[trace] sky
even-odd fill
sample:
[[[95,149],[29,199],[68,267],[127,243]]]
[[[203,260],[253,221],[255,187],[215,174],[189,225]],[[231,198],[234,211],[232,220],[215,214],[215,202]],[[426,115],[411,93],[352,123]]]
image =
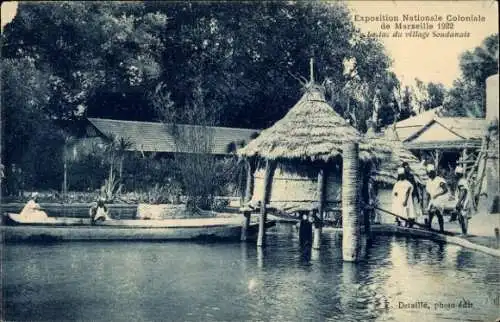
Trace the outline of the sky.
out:
[[[5,1],[1,3],[1,30],[3,31],[4,26],[10,22],[11,22],[15,15],[17,8],[17,2],[15,1]]]
[[[431,36],[426,39],[402,37],[396,37],[380,38],[384,44],[388,53],[393,60],[393,70],[404,85],[412,85],[415,77],[426,82],[441,82],[447,87],[451,86],[454,80],[460,76],[459,63],[459,57],[461,53],[480,45],[484,38],[492,34],[498,33],[498,2],[490,0],[462,1],[367,1],[347,0],[347,6],[352,10],[353,20],[356,20],[354,15],[365,16],[376,16],[383,15],[398,16],[401,23],[404,14],[435,15],[441,16],[446,20],[448,15],[457,16],[481,15],[485,17],[485,22],[454,22],[454,32],[469,32],[470,36],[465,38],[436,38]],[[381,22],[366,22],[358,20],[353,23],[364,32],[381,32]],[[390,31],[391,35],[394,31],[394,22],[392,22]],[[437,31],[437,23],[434,23],[434,31]]]
[[[481,15],[485,17],[485,22],[454,22],[454,32],[469,32],[470,36],[465,38],[441,38],[429,37],[425,39],[418,38],[396,37],[380,38],[384,44],[388,53],[393,60],[393,70],[404,85],[412,85],[415,78],[428,82],[440,82],[449,88],[455,79],[460,76],[459,65],[459,55],[465,51],[480,45],[484,38],[498,32],[498,2],[491,0],[459,1],[390,1],[374,0],[370,1],[354,0],[346,0],[348,7],[352,10],[354,23],[363,32],[373,32],[377,33],[381,31],[381,22],[370,22],[356,21],[355,15],[375,17],[381,15],[398,16],[401,22],[403,14],[439,15],[446,19],[447,15],[460,16]],[[3,2],[1,6],[1,19],[2,27],[13,19],[17,8],[17,2]],[[392,21],[390,33],[394,32],[394,23]]]

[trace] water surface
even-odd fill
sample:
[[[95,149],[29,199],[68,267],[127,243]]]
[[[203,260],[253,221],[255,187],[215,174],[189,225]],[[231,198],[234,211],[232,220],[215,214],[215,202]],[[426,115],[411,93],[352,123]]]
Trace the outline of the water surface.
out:
[[[30,244],[9,244],[4,247],[3,260],[3,302],[5,320],[13,321],[217,321],[491,321],[500,316],[498,301],[500,281],[497,258],[452,245],[445,245],[430,241],[378,235],[359,264],[342,263],[341,237],[333,234],[325,235],[320,253],[300,246],[295,228],[288,225],[278,225],[269,232],[268,247],[260,251],[254,244],[226,243],[205,244],[184,242],[87,242],[38,245]],[[411,306],[400,309],[401,303]]]

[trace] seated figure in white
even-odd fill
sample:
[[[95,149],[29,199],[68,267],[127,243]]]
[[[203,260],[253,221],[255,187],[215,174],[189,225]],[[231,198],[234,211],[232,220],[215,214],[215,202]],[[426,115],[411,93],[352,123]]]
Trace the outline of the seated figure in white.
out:
[[[36,193],[32,194],[32,198],[28,201],[20,213],[20,216],[27,219],[35,220],[40,220],[47,219],[48,217],[45,211],[44,212],[38,203],[37,202],[38,196]]]
[[[89,213],[91,219],[91,223],[94,224],[95,222],[102,221],[110,220],[109,213],[107,206],[105,204],[105,200],[104,198],[100,198],[97,203],[93,203],[95,204],[90,208]]]

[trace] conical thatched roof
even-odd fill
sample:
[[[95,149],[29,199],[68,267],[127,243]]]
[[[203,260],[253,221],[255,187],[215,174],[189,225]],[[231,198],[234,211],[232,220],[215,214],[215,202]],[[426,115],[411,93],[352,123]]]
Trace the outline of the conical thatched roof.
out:
[[[280,120],[271,127],[262,131],[260,135],[246,146],[237,152],[243,156],[257,156],[269,159],[287,159],[322,160],[327,161],[342,155],[342,144],[349,142],[360,142],[360,158],[364,160],[376,158],[382,158],[391,150],[384,145],[377,146],[363,139],[362,135],[343,118],[335,112],[331,106],[326,102],[323,92],[318,86],[311,86],[293,108]]]
[[[428,179],[424,165],[408,150],[404,147],[401,141],[397,139],[397,134],[393,128],[388,128],[386,131],[379,133],[368,132],[365,136],[366,139],[378,145],[384,145],[391,149],[390,157],[384,160],[377,165],[377,169],[373,172],[372,176],[375,181],[390,184],[394,184],[397,179],[397,168],[401,166],[403,162],[408,162],[409,165],[417,181],[423,183]]]

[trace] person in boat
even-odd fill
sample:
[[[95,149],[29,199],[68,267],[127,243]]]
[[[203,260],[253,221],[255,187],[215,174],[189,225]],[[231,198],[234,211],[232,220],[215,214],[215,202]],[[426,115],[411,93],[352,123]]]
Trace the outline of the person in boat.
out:
[[[427,167],[427,171],[429,178],[428,182],[426,184],[426,193],[427,193],[429,202],[426,210],[427,210],[429,218],[428,221],[428,228],[432,228],[432,221],[435,215],[438,219],[440,230],[442,233],[444,230],[444,221],[443,216],[444,210],[449,203],[449,198],[447,185],[445,180],[441,177],[437,175],[434,165],[430,164]]]
[[[412,193],[414,188],[410,181],[408,179],[405,173],[405,169],[401,167],[397,169],[398,174],[397,181],[394,185],[392,193],[392,212],[399,216],[407,219],[405,226],[411,228],[415,222],[416,216],[415,209],[413,203]],[[397,221],[399,225],[399,220],[397,220]]]
[[[99,198],[99,200],[93,204],[89,210],[90,220],[91,218],[91,224],[94,224],[99,221],[105,221],[110,219],[108,215],[108,209],[106,205],[105,204],[105,199],[103,198]]]
[[[33,193],[30,200],[25,205],[20,213],[20,216],[23,217],[31,219],[45,219],[48,217],[46,213],[40,206],[37,201],[38,199],[38,195],[37,193]]]
[[[455,173],[457,177],[458,181],[457,185],[458,195],[456,207],[457,212],[461,214],[464,218],[470,218],[471,210],[470,186],[468,180],[464,176],[464,169],[460,166],[456,166]]]

